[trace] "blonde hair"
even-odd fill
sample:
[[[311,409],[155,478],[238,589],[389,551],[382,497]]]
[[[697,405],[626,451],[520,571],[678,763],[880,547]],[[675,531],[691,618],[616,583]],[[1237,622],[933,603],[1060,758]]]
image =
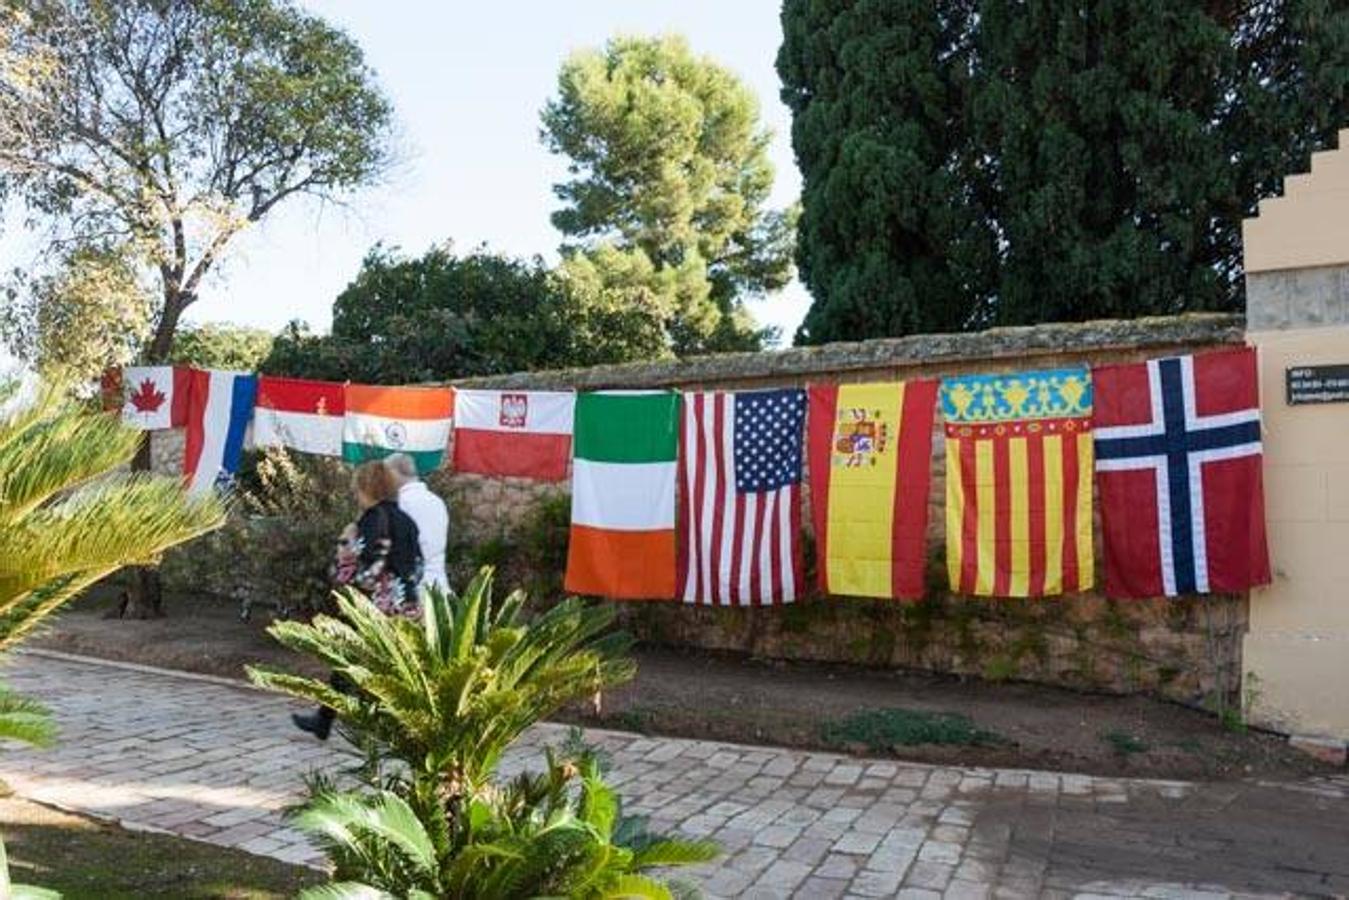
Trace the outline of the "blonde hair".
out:
[[[362,464],[356,468],[353,478],[353,485],[355,490],[373,502],[379,502],[392,499],[397,493],[391,474],[382,461],[370,461]]]

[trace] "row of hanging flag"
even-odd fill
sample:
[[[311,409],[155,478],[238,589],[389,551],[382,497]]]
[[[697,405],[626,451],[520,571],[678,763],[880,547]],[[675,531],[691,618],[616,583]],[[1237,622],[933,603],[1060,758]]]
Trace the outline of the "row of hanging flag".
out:
[[[456,432],[453,466],[460,471],[557,481],[565,479],[570,454],[574,396],[571,392],[510,392],[455,390],[447,387],[394,387],[351,384],[166,366],[130,367],[109,374],[104,381],[104,393],[120,406],[124,423],[146,430],[186,427],[185,473],[191,491],[203,490],[227,481],[237,472],[244,448],[279,446],[307,453],[337,457],[357,463],[402,451],[413,458],[422,474],[441,468],[452,428]]]
[[[806,592],[802,529],[803,471],[808,469],[818,589],[834,595],[917,599],[928,585],[927,532],[936,413],[940,408],[944,430],[946,567],[951,590],[975,596],[1039,597],[1091,590],[1094,585],[1094,491],[1099,491],[1106,595],[1127,598],[1239,591],[1270,581],[1264,522],[1260,425],[1255,350],[1244,348],[1135,363],[1016,373],[738,392],[606,391],[580,393],[368,386],[162,367],[126,368],[119,387],[124,419],[143,428],[188,427],[185,472],[192,490],[203,490],[236,472],[251,420],[251,442],[361,461],[396,452],[410,453],[423,473],[440,467],[452,432],[456,471],[563,481],[571,465],[572,509],[565,587],[569,592],[625,599],[678,599],[691,604],[753,606],[789,603]]]

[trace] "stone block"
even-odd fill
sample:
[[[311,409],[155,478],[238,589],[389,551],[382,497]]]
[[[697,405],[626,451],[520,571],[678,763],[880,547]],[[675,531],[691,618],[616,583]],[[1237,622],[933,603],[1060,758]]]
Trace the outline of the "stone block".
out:
[[[1312,736],[1292,735],[1289,739],[1289,745],[1293,748],[1332,766],[1344,767],[1349,760],[1349,744],[1345,740]]]

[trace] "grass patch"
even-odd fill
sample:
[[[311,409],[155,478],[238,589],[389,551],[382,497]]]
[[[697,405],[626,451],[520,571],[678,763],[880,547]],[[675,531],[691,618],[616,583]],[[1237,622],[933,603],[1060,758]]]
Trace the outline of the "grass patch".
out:
[[[897,746],[938,745],[983,746],[1005,743],[1004,739],[995,732],[976,727],[970,719],[963,715],[890,708],[859,711],[841,720],[821,725],[821,738],[827,744],[835,747],[859,744],[874,752],[887,751]]]
[[[634,704],[628,708],[604,715],[602,721],[603,726],[621,730],[631,731],[641,734],[648,734],[655,717],[655,711],[642,705]]]
[[[65,900],[137,900],[141,898],[220,898],[224,900],[281,900],[295,895],[301,888],[325,882],[323,873],[242,852],[173,836],[133,831],[14,798],[0,799],[0,817],[5,823],[5,835],[13,880],[61,891]]]
[[[1116,730],[1101,733],[1101,739],[1111,746],[1114,751],[1122,756],[1128,756],[1133,754],[1145,752],[1150,749],[1149,745],[1128,732]]]

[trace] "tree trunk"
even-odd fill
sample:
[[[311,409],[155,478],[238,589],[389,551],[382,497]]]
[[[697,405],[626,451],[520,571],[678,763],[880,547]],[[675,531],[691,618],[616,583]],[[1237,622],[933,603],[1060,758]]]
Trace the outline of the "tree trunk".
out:
[[[151,566],[137,566],[128,571],[129,580],[119,611],[119,617],[138,619],[158,618],[166,614],[163,597],[162,582],[158,568]],[[146,363],[161,363],[167,360],[171,352],[173,339],[180,316],[189,298],[175,289],[166,287],[164,310],[152,341],[144,356]],[[150,434],[146,433],[131,466],[133,472],[147,472],[151,471]]]
[[[119,617],[143,620],[165,616],[160,572],[154,566],[137,566],[127,570],[128,581],[118,612]],[[151,467],[150,436],[148,432],[143,435],[141,445],[131,464],[132,472],[149,472]]]

